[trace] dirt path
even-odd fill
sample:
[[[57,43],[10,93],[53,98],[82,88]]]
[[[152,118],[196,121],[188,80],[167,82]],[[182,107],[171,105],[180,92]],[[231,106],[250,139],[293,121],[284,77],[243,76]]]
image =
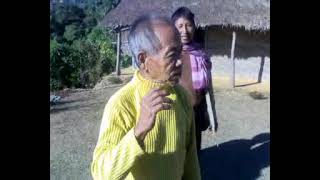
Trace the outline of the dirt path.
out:
[[[248,92],[241,90],[215,90],[216,109],[219,126],[218,132],[214,136],[208,131],[203,133],[201,161],[203,179],[270,179],[269,160],[270,105],[270,99],[259,100],[255,100],[248,95]],[[85,180],[91,179],[90,170],[90,163],[92,159],[92,154],[98,135],[99,128],[103,110],[107,101],[112,94],[122,86],[120,86],[95,90],[85,90],[72,93],[62,99],[60,103],[53,106],[50,115],[50,176],[52,180],[64,179]],[[259,134],[257,138],[251,139]]]
[[[99,128],[103,110],[107,100],[119,87],[110,88],[96,91],[84,91],[70,94],[70,95],[62,99],[60,103],[53,106],[50,115],[50,179],[55,180],[67,179],[82,180],[80,179],[86,180],[91,179],[89,166],[92,159],[92,154],[98,135]]]

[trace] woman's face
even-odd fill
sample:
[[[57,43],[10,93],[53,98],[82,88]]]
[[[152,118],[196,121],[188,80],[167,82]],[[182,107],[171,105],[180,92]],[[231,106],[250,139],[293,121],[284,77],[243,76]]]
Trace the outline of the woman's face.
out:
[[[192,41],[193,40],[195,28],[193,23],[187,19],[183,17],[179,17],[175,22],[175,26],[178,30],[180,34],[181,38],[181,40],[182,44],[186,44]]]

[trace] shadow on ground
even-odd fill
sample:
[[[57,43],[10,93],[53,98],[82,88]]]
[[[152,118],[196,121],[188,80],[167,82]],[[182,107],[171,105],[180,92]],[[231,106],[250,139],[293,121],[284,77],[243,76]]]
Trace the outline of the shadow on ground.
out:
[[[270,137],[270,133],[264,133],[256,136],[252,139],[244,139],[234,140],[212,147],[201,150],[199,159],[200,159],[201,170],[202,178],[204,180],[250,180],[257,179],[260,175],[260,171],[270,165],[269,155]]]
[[[91,106],[99,104],[100,103],[88,103],[85,101],[89,101],[86,99],[79,99],[79,100],[61,101],[50,105],[50,113],[57,113],[63,111],[76,110],[82,108],[90,108]],[[81,102],[85,102],[85,103],[81,103]]]

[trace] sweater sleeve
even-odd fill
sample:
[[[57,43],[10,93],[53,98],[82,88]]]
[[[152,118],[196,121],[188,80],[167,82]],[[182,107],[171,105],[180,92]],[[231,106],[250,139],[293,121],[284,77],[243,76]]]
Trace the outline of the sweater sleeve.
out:
[[[194,116],[192,112],[192,121],[190,130],[191,132],[191,136],[188,138],[190,139],[186,155],[186,159],[184,168],[184,172],[183,179],[186,180],[201,180],[200,170],[198,158],[197,153],[196,145],[195,128]]]
[[[105,108],[101,124],[99,138],[93,154],[93,160],[91,166],[91,170],[92,176],[94,180],[110,179],[114,180],[119,179],[124,179],[128,174],[131,168],[135,163],[138,158],[144,153],[143,149],[140,146],[134,134],[133,127],[128,126],[128,121],[132,121],[132,116],[124,110],[114,105],[114,103],[108,103]]]

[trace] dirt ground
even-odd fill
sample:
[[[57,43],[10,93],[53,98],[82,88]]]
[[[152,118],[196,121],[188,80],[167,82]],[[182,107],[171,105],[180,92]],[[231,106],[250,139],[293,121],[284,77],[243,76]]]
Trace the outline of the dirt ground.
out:
[[[239,88],[233,89],[219,88],[219,83],[216,84],[214,95],[218,126],[218,130],[215,134],[208,130],[202,133],[202,150],[200,156],[200,161],[203,179],[207,180],[211,179],[220,180],[225,179],[229,180],[238,179],[270,179],[269,142],[270,144],[270,101],[268,87],[267,89],[257,85],[252,87],[256,90],[262,91],[267,98],[259,100],[253,99],[248,93],[253,88]],[[90,173],[90,164],[92,159],[92,155],[97,139],[103,110],[106,103],[110,96],[123,85],[113,85],[112,87],[104,88],[97,88],[90,90],[82,90],[66,92],[63,95],[61,101],[57,104],[51,106],[50,117],[50,179],[55,180],[71,179],[78,180],[85,180],[92,179]]]

